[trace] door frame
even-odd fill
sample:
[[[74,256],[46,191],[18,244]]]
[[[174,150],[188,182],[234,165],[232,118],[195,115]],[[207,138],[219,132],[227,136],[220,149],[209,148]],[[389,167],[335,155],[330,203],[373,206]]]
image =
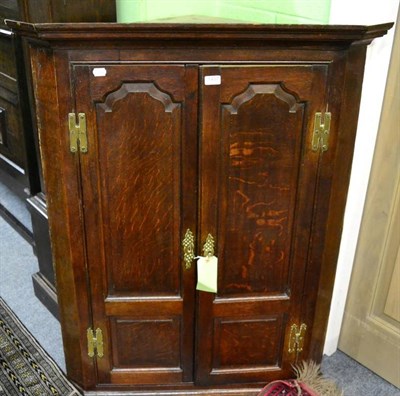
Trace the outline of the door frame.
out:
[[[340,349],[396,386],[400,386],[400,342],[399,323],[385,312],[384,305],[390,285],[390,279],[396,266],[396,256],[399,252],[400,224],[400,163],[399,154],[400,146],[399,133],[400,118],[397,110],[400,104],[400,96],[398,89],[400,82],[400,25],[397,25],[391,61],[374,157],[355,258],[354,265],[339,343]],[[400,301],[400,293],[397,289],[397,301]]]
[[[385,36],[380,38],[367,47],[367,54],[357,130],[357,139],[355,147],[345,214],[334,288],[327,330],[323,352],[327,355],[331,355],[337,350],[352,270],[368,183],[373,157],[373,153],[378,129],[391,53],[393,47],[394,29],[392,27]],[[358,3],[345,0],[331,0],[330,24],[356,24],[361,25],[376,24],[394,20],[400,9],[398,0],[384,0],[384,7],[381,2],[369,2],[360,7]]]

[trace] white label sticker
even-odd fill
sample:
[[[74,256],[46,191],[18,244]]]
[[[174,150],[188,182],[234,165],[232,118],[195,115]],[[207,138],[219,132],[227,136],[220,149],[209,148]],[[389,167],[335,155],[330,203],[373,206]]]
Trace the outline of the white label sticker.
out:
[[[219,75],[208,75],[210,76],[205,76],[205,80],[204,81],[205,85],[221,85],[221,76]]]
[[[211,256],[205,257],[199,256],[197,264],[197,275],[198,277],[197,282],[196,289],[199,290],[212,293],[217,293],[218,264],[218,258],[215,256]]]
[[[107,72],[105,68],[94,68],[93,71],[93,75],[96,77],[102,77],[106,76]]]

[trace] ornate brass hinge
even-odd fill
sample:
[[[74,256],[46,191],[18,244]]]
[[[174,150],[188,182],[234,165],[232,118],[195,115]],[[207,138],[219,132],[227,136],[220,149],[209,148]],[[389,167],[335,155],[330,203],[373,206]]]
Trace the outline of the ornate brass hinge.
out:
[[[102,358],[104,356],[103,343],[103,339],[102,330],[99,328],[97,328],[95,334],[92,329],[88,328],[87,330],[88,352],[88,356],[92,358],[93,357],[95,356],[95,351],[98,358]]]
[[[289,353],[293,353],[296,352],[297,354],[303,351],[304,339],[307,328],[307,324],[303,323],[299,326],[296,324],[292,324],[290,331],[288,350]]]
[[[322,119],[322,112],[316,112],[314,120],[314,127],[312,139],[312,150],[317,152],[319,148],[323,152],[328,150],[328,139],[330,130],[331,116],[331,112],[325,112]]]
[[[70,151],[74,153],[78,151],[78,143],[79,145],[80,152],[85,153],[88,151],[87,137],[86,122],[86,118],[85,113],[78,113],[78,124],[76,124],[76,113],[69,113],[68,118],[69,123],[70,143]]]

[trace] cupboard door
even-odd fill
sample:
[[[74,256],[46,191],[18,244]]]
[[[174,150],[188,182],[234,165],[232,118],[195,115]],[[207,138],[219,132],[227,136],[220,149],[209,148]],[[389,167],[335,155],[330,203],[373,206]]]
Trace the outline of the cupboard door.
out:
[[[312,133],[314,113],[326,110],[325,92],[328,66],[324,65],[305,65],[202,67],[201,79],[202,110],[201,115],[200,193],[201,199],[199,244],[203,245],[209,232],[215,239],[215,253],[218,258],[218,290],[217,294],[199,292],[197,324],[197,382],[204,384],[216,384],[255,381],[265,382],[291,375],[291,365],[297,358],[296,353],[288,353],[289,335],[292,324],[300,325],[303,321],[300,313],[310,242],[319,231],[312,228],[314,200],[319,154],[311,150]],[[208,85],[208,76],[221,76],[221,84]],[[308,356],[305,349],[299,358]]]
[[[194,268],[187,268],[182,258],[181,244],[187,228],[196,233],[197,121],[197,68],[180,65],[75,65],[73,70],[76,105],[76,111],[87,113],[88,152],[80,155],[84,218],[86,238],[88,277],[86,281],[91,292],[92,329],[102,329],[104,341],[104,357],[96,357],[98,384],[148,384],[177,383],[192,380],[193,358]]]

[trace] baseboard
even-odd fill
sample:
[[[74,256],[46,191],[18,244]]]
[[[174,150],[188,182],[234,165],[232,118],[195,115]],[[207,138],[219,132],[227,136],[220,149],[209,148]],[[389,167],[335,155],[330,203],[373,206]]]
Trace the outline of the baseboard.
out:
[[[38,272],[32,275],[33,286],[35,295],[50,312],[58,321],[59,319],[59,311],[56,291],[53,285],[52,285],[44,278],[40,272]]]

